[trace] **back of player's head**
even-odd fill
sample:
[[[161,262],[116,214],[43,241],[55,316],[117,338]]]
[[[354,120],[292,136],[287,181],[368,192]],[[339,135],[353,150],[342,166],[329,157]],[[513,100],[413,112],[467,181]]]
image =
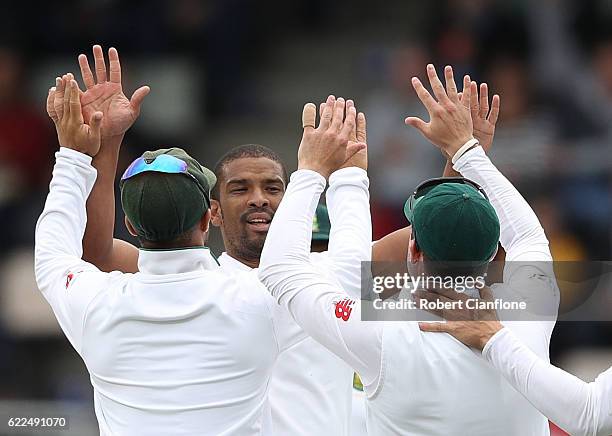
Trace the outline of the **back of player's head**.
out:
[[[443,263],[459,263],[479,266],[487,264],[496,253],[500,234],[499,220],[494,209],[488,200],[483,190],[475,183],[463,178],[441,178],[428,181],[421,184],[405,204],[404,211],[407,218],[412,225],[412,233],[418,247],[428,261]]]
[[[188,237],[190,231],[197,226],[210,207],[210,190],[216,181],[215,175],[180,148],[171,148],[146,152],[132,163],[125,172],[120,182],[122,207],[138,238],[143,242],[162,245],[175,242],[179,239]]]
[[[279,155],[268,147],[256,144],[244,144],[232,148],[221,157],[214,168],[214,173],[217,178],[217,182],[212,190],[211,194],[213,199],[218,200],[219,198],[219,186],[225,175],[223,171],[224,169],[229,163],[238,159],[249,158],[267,158],[277,163],[282,168],[282,178],[286,185],[288,182],[288,177],[286,169]]]

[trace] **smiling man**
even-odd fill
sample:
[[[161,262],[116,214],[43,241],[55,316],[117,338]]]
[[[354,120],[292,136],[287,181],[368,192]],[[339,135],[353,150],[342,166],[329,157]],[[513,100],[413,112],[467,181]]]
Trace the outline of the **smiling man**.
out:
[[[218,176],[218,182],[213,190],[212,215],[213,225],[220,228],[226,252],[221,257],[230,256],[255,269],[259,263],[259,259],[272,217],[282,198],[287,182],[287,173],[278,155],[268,148],[261,145],[249,144],[236,147],[225,154],[216,165],[214,171]]]
[[[273,434],[286,435],[352,435],[351,411],[353,370],[339,358],[311,338],[304,336],[303,332],[286,311],[281,311],[278,316],[284,319],[283,335],[296,344],[279,355],[270,383],[269,399]],[[244,271],[256,274],[261,254],[270,224],[284,194],[288,179],[286,170],[277,153],[262,145],[248,144],[234,147],[220,159],[214,169],[218,179],[212,194],[211,212],[213,225],[220,228],[226,250],[218,259],[223,269],[230,273]],[[339,282],[343,289],[357,298],[360,291],[360,260],[368,259],[371,236],[365,160],[362,155],[360,168],[349,165],[333,174],[327,198],[331,220],[339,224],[331,227],[328,251],[311,253],[311,259],[320,272]],[[362,120],[360,139],[365,141],[365,116]],[[331,98],[327,103],[335,105],[335,99]],[[363,249],[353,252],[356,244]],[[353,225],[348,219],[354,216]],[[294,338],[304,337],[299,342]]]

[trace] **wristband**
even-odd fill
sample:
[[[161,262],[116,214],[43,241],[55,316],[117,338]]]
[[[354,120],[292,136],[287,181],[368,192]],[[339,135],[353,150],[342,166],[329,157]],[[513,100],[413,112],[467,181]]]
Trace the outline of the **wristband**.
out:
[[[453,156],[451,160],[452,164],[455,164],[458,159],[464,154],[468,151],[472,149],[479,145],[479,141],[477,139],[473,138],[469,140],[453,155]]]

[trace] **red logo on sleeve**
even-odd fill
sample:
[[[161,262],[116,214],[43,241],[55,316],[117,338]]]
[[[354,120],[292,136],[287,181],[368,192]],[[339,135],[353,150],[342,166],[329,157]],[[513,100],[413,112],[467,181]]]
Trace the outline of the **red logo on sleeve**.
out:
[[[355,301],[351,299],[344,299],[336,303],[335,310],[335,316],[340,319],[344,321],[348,321],[352,312],[352,307]]]
[[[74,278],[74,274],[73,273],[69,273],[67,276],[66,283],[65,287],[68,288],[70,283],[73,279]]]

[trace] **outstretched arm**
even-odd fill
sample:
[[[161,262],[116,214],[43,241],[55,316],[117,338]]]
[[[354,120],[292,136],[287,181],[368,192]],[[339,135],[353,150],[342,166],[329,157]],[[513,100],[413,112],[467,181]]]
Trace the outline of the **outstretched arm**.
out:
[[[360,321],[360,302],[347,297],[338,283],[319,273],[309,261],[309,248],[312,229],[312,219],[320,196],[325,186],[325,178],[345,162],[348,139],[348,129],[352,129],[356,114],[354,108],[349,109],[344,123],[344,101],[339,99],[324,110],[319,127],[315,129],[315,106],[308,104],[304,110],[304,134],[298,154],[298,171],[292,175],[288,188],[272,222],[262,253],[259,271],[259,277],[279,303],[288,309],[295,320],[307,333],[358,371],[366,386],[373,387],[379,378],[381,355],[381,331],[379,326],[372,327]],[[352,146],[353,152],[361,147]]]
[[[428,139],[445,153],[452,158],[454,170],[481,185],[485,190],[500,220],[501,234],[500,240],[507,253],[506,261],[521,260],[552,260],[545,235],[534,212],[516,189],[494,166],[474,138],[473,133],[472,112],[475,106],[469,103],[477,93],[476,83],[470,81],[469,76],[465,76],[463,95],[459,98],[453,76],[452,67],[445,67],[446,90],[439,79],[433,66],[428,64],[427,71],[436,99],[432,97],[417,78],[413,78],[413,85],[420,99],[428,110],[431,120],[427,123],[415,117],[407,117],[406,123],[418,129]]]
[[[129,243],[113,239],[114,232],[115,210],[114,185],[120,148],[125,133],[138,117],[142,101],[149,91],[147,85],[135,91],[130,100],[123,94],[121,80],[121,69],[118,52],[115,48],[108,49],[109,67],[108,72],[102,48],[96,44],[93,48],[95,64],[95,78],[84,53],[78,57],[82,77],[86,90],[80,96],[83,118],[87,123],[94,112],[102,112],[104,116],[102,124],[102,148],[92,163],[98,171],[98,178],[87,203],[88,222],[83,243],[83,257],[105,271],[117,270],[125,272],[133,272],[137,270],[138,250]],[[61,113],[61,104],[48,106],[48,113],[52,117]]]
[[[361,296],[361,284],[362,262],[367,262],[371,260],[371,245],[372,231],[369,198],[369,181],[367,173],[367,150],[364,149],[351,158],[343,167],[331,174],[326,197],[331,226],[328,248],[328,254],[331,261],[334,275],[348,295],[358,300]],[[359,113],[356,120],[355,129],[351,132],[350,141],[354,143],[366,143],[366,121],[364,113]],[[347,100],[346,104],[347,110],[355,105],[352,100]],[[321,114],[325,105],[321,105]]]
[[[473,125],[473,135],[477,139],[486,153],[491,148],[500,109],[500,98],[497,94],[493,96],[489,110],[488,90],[488,86],[485,82],[480,85],[480,95],[477,92],[470,95],[470,107]],[[372,250],[372,261],[403,262],[407,259],[407,249],[411,234],[411,228],[407,227],[391,233],[373,243]],[[446,153],[442,153],[448,158],[442,175],[445,177],[457,177],[461,176],[459,172],[453,169],[452,162]],[[458,94],[460,102],[463,97],[462,93]]]
[[[573,435],[610,435],[612,431],[612,368],[599,375],[595,382],[587,383],[541,359],[527,347],[507,329],[502,329],[484,346],[483,355],[504,377],[507,381],[544,415],[563,429]]]
[[[97,268],[81,259],[82,251],[81,244],[86,220],[85,203],[96,177],[96,171],[90,164],[100,147],[100,130],[103,113],[97,112],[92,115],[89,125],[85,124],[82,118],[78,87],[71,75],[64,75],[49,92],[47,106],[61,105],[61,112],[52,114],[61,147],[57,154],[49,192],[44,209],[37,223],[35,235],[35,276],[39,288],[51,306],[62,328],[75,348],[80,352],[83,322],[88,305],[104,286],[105,281],[110,275],[99,272]],[[55,98],[61,90],[61,100]]]
[[[422,331],[448,333],[467,345],[483,351],[483,355],[502,375],[507,381],[544,415],[570,434],[579,435],[609,435],[612,431],[612,367],[604,372],[592,383],[587,383],[552,365],[538,356],[515,336],[511,331],[501,325],[494,309],[470,310],[464,304],[458,309],[441,310],[433,312],[449,321],[445,323],[418,323]],[[434,293],[421,292],[417,297],[432,301],[440,301],[444,303],[455,303],[461,300],[465,303],[468,297],[450,290],[435,290]],[[486,301],[493,301],[493,295],[487,287],[480,290],[481,298]]]

